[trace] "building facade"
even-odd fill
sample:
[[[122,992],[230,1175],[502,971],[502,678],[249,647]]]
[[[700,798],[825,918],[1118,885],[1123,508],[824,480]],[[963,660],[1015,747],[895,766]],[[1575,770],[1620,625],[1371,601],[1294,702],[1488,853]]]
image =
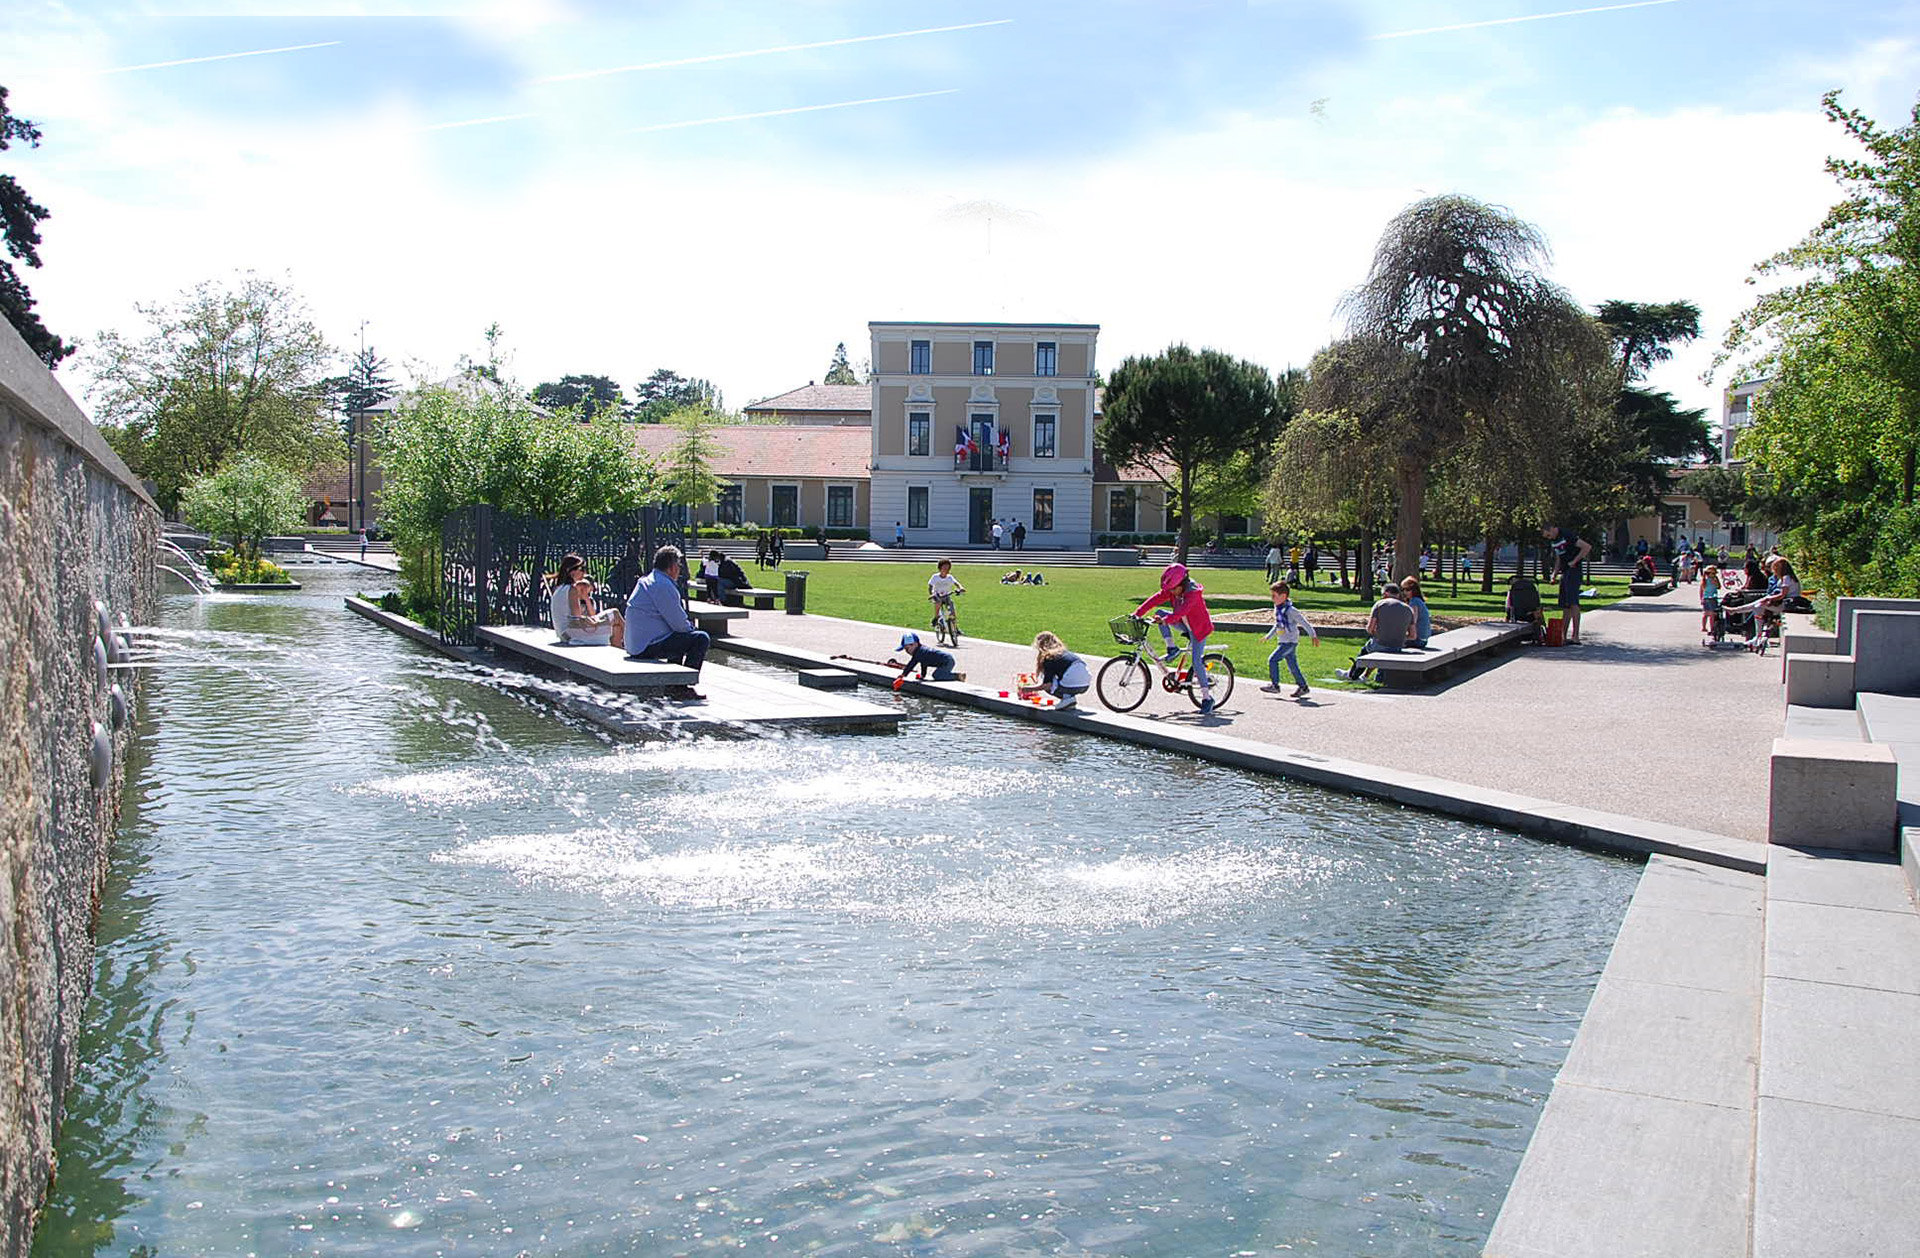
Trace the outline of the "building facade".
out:
[[[1007,529],[1024,524],[1029,547],[1082,549],[1092,545],[1097,324],[875,322],[871,324],[871,520],[874,533],[890,538],[898,521],[911,545],[958,546],[988,542],[995,520]]]
[[[714,427],[711,469],[721,483],[717,504],[695,511],[700,523],[753,524],[808,530],[823,528],[832,536],[848,536],[867,527],[869,516],[868,430],[861,425],[760,423]],[[667,465],[682,433],[671,425],[631,424],[635,449],[658,464]]]

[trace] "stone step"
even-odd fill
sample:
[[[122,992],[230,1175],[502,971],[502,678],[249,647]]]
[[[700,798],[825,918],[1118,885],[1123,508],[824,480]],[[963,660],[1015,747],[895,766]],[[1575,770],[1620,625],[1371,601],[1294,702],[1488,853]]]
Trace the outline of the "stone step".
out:
[[[1822,708],[1795,704],[1788,704],[1783,737],[1793,739],[1830,740],[1848,742],[1865,741],[1867,737],[1858,712],[1851,709]]]
[[[1911,1168],[1920,1162],[1920,1073],[1914,1070],[1915,1047],[1920,1044],[1920,918],[1906,874],[1894,857],[1776,846],[1769,851],[1755,1132],[1753,1257],[1763,1258],[1830,1258],[1911,1253],[1920,1230],[1920,1203]]]

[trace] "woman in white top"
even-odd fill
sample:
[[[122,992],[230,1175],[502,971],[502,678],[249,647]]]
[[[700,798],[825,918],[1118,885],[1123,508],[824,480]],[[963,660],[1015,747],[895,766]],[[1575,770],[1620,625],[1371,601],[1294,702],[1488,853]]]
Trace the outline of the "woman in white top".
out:
[[[558,571],[551,576],[550,621],[561,642],[574,645],[624,645],[624,618],[618,609],[596,610],[593,595],[594,587],[581,556],[570,552],[562,558]]]

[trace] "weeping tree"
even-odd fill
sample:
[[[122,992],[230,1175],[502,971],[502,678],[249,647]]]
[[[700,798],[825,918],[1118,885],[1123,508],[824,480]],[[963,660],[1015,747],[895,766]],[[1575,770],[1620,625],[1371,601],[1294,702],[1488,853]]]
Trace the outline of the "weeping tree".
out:
[[[1467,197],[1450,194],[1418,202],[1393,219],[1378,244],[1369,277],[1345,302],[1349,336],[1324,370],[1314,372],[1312,406],[1351,414],[1361,421],[1362,435],[1391,464],[1396,490],[1395,577],[1413,573],[1422,542],[1425,499],[1431,470],[1442,457],[1477,438],[1523,434],[1539,420],[1540,402],[1553,395],[1566,337],[1589,341],[1596,336],[1591,321],[1537,269],[1548,259],[1547,245],[1535,228],[1510,214]]]

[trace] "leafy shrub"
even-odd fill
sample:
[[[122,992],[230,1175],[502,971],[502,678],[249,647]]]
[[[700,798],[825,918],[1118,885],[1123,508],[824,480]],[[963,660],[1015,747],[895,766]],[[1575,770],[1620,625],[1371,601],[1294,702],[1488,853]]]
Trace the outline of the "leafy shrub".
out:
[[[232,551],[210,552],[206,558],[207,567],[219,583],[232,585],[251,584],[291,584],[291,576],[285,569],[270,561],[257,557],[237,554]]]

